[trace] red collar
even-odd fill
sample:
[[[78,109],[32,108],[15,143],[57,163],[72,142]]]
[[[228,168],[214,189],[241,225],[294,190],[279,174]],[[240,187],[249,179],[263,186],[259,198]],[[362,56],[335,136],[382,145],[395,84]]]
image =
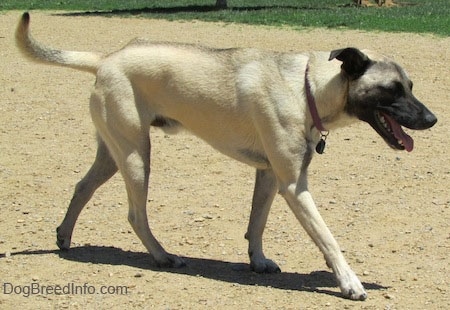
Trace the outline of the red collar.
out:
[[[321,137],[316,147],[316,152],[320,154],[324,152],[325,145],[325,141],[327,137],[329,132],[323,127],[322,122],[318,113],[315,99],[311,92],[311,86],[308,79],[309,65],[307,64],[305,71],[305,91],[307,102],[313,121],[315,127],[320,131]]]
[[[327,132],[327,131],[323,126],[319,115],[317,110],[316,103],[315,99],[311,92],[311,86],[308,79],[309,65],[307,64],[305,71],[305,91],[308,105],[313,121],[315,127],[321,132]]]

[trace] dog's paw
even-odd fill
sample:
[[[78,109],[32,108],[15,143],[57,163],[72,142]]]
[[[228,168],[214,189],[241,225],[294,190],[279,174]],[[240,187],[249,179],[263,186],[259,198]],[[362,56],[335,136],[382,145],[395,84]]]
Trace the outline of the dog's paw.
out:
[[[257,273],[279,273],[282,271],[276,263],[269,259],[263,259],[261,260],[252,260],[250,264],[250,266],[251,270]]]
[[[363,288],[362,292],[355,292],[352,288],[345,293],[343,291],[344,296],[349,299],[354,300],[356,300],[363,301],[367,299],[367,293],[366,293]]]
[[[352,300],[356,300],[363,301],[367,299],[367,294],[365,291],[363,286],[355,274],[353,272],[344,277],[338,278],[339,285],[342,293],[344,297]]]
[[[155,259],[156,263],[159,268],[180,268],[186,266],[186,264],[184,260],[180,257],[172,254],[167,253],[164,257],[157,259]]]
[[[71,237],[67,237],[63,236],[60,230],[60,227],[58,227],[56,231],[57,233],[57,239],[56,243],[58,247],[62,250],[69,250],[71,243]]]

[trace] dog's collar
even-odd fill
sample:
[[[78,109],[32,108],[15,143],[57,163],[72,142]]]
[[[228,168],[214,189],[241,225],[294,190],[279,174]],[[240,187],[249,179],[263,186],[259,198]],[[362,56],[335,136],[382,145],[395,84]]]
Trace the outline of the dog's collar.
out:
[[[308,63],[305,70],[305,91],[307,102],[313,121],[314,125],[319,131],[321,135],[321,138],[316,147],[316,153],[322,154],[324,150],[325,146],[325,141],[327,137],[329,132],[325,129],[318,113],[315,99],[311,91],[311,86],[308,77],[309,67]]]

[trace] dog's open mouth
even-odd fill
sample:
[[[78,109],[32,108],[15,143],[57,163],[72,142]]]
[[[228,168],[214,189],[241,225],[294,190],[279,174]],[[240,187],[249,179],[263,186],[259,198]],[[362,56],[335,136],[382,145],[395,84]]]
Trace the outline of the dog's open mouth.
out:
[[[403,130],[400,124],[397,123],[392,117],[385,113],[377,110],[375,112],[375,119],[377,127],[379,133],[391,147],[401,150],[405,150],[409,152],[413,150],[414,143],[413,138],[406,134]]]

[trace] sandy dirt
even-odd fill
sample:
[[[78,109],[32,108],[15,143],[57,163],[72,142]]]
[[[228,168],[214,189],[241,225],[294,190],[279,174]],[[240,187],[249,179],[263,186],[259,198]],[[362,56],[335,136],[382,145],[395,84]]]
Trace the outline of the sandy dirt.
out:
[[[253,185],[254,170],[219,154],[203,142],[188,134],[169,136],[152,129],[153,157],[148,211],[151,228],[167,250],[186,258],[188,267],[172,270],[163,270],[153,267],[144,248],[127,221],[127,200],[121,176],[117,175],[98,191],[82,213],[75,228],[70,252],[60,252],[55,243],[55,229],[63,219],[75,185],[89,168],[96,151],[95,132],[89,116],[88,99],[94,76],[85,73],[27,62],[18,54],[13,41],[13,32],[20,12],[0,14],[0,183],[0,309],[123,309],[449,309],[450,185],[449,145],[450,39],[425,35],[376,33],[319,29],[299,31],[262,27],[196,22],[174,22],[134,18],[130,19],[77,16],[62,16],[36,12],[32,14],[32,25],[35,36],[44,42],[60,48],[106,52],[116,50],[136,36],[159,40],[199,43],[215,47],[254,47],[282,51],[329,50],[349,46],[374,49],[393,57],[406,68],[414,82],[415,94],[434,111],[439,120],[431,130],[409,133],[415,138],[415,150],[411,153],[392,151],[367,124],[359,124],[330,133],[325,154],[315,156],[310,169],[310,188],[323,216],[340,244],[348,261],[367,289],[370,298],[361,303],[341,298],[334,279],[321,254],[301,227],[281,197],[275,199],[264,237],[266,255],[280,264],[282,274],[260,275],[249,271],[245,233],[249,216]]]

